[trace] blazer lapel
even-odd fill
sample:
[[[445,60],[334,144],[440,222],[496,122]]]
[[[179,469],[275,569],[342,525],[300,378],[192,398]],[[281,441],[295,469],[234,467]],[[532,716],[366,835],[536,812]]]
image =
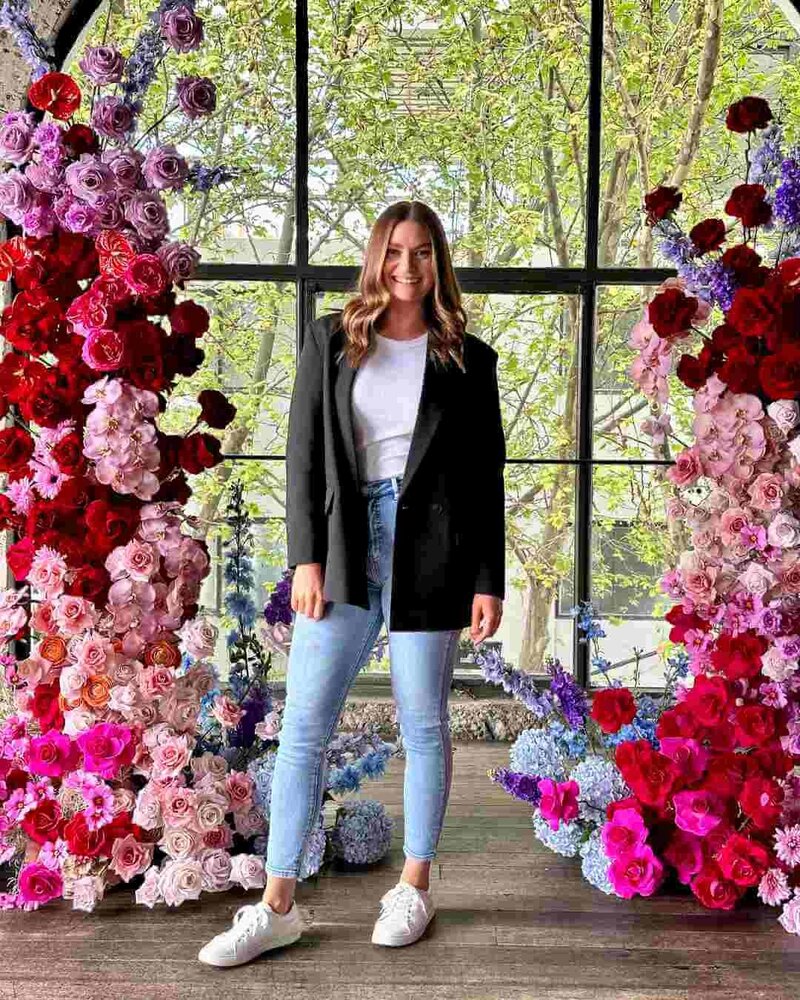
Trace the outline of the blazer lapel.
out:
[[[414,474],[419,467],[436,430],[448,398],[452,375],[458,369],[453,367],[446,370],[427,356],[419,405],[406,466],[398,499],[404,494]],[[352,411],[352,389],[357,369],[351,367],[344,357],[338,362],[334,390],[336,414],[342,433],[347,458],[353,482],[358,485],[358,472]],[[338,350],[338,346],[333,349],[334,357]]]

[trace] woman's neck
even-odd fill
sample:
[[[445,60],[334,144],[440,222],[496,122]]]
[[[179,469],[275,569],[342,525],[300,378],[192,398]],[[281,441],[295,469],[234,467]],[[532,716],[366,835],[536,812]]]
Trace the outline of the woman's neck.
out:
[[[420,309],[416,307],[412,310],[393,310],[389,308],[381,317],[376,329],[382,336],[400,340],[413,339],[422,335],[428,330],[429,325]]]

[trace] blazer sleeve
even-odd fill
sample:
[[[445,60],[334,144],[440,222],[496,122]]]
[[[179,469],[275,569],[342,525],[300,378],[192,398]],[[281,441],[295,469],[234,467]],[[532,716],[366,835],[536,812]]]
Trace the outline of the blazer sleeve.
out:
[[[327,547],[327,528],[324,513],[325,482],[322,401],[323,364],[314,322],[307,324],[303,345],[297,367],[290,405],[287,436],[286,479],[286,506],[287,564],[291,570],[298,564],[325,562]]]
[[[475,478],[475,502],[479,510],[478,527],[476,542],[479,548],[478,568],[475,584],[475,594],[490,594],[505,599],[505,564],[506,558],[504,465],[506,460],[506,446],[502,420],[497,373],[498,354],[492,348],[492,357],[482,367],[480,386],[475,403],[477,423],[474,439],[479,442],[478,463]]]

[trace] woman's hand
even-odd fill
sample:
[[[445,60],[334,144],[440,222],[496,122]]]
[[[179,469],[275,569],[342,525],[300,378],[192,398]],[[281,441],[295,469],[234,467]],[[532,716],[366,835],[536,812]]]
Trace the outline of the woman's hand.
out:
[[[503,607],[502,599],[493,595],[477,594],[473,598],[470,634],[472,641],[476,644],[493,635],[497,630],[501,622]]]
[[[291,597],[291,606],[293,611],[302,613],[316,620],[322,619],[324,612],[323,587],[323,568],[321,563],[297,564],[293,577]]]

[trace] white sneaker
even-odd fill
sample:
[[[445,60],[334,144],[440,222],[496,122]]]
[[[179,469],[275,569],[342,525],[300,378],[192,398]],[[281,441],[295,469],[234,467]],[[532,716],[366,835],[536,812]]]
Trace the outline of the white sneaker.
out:
[[[380,903],[381,911],[373,929],[372,943],[388,946],[399,946],[411,944],[421,937],[435,913],[435,906],[430,892],[418,889],[411,884],[401,881],[382,897]]]
[[[199,950],[198,959],[205,964],[217,967],[231,967],[249,962],[265,951],[293,943],[301,936],[305,927],[295,900],[287,914],[279,914],[262,900],[255,904],[242,906],[234,915],[232,927],[216,936]]]

